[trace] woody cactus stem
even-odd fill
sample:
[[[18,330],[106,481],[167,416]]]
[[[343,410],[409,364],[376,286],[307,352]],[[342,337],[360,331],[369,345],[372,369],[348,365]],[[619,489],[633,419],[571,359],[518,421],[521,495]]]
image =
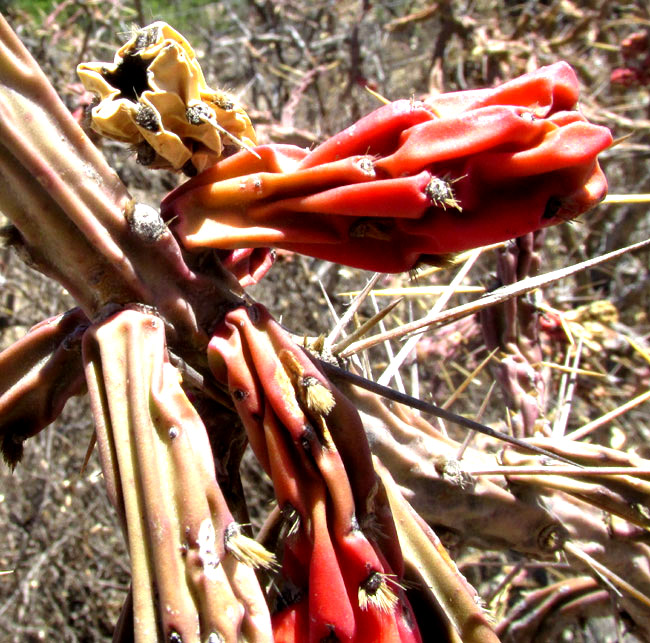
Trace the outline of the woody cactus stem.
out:
[[[385,487],[398,528],[399,540],[406,561],[411,568],[411,575],[421,584],[429,588],[445,617],[447,630],[453,635],[457,635],[462,643],[498,643],[498,639],[485,613],[480,605],[480,598],[474,589],[462,576],[437,536],[404,498],[398,486],[392,478],[388,470],[375,458],[375,466]]]
[[[450,253],[513,238],[578,216],[603,199],[608,185],[595,159],[612,141],[609,130],[589,123],[576,111],[578,80],[567,63],[557,63],[491,89],[444,94],[424,102],[400,100],[384,105],[311,151],[287,145],[255,147],[256,157],[244,151],[213,166],[176,189],[163,201],[163,218],[175,218],[174,230],[186,248],[235,248],[272,246],[379,272],[400,272],[424,262],[440,263]]]
[[[132,570],[133,624],[136,643],[146,643],[159,640],[187,643],[236,643],[243,640],[258,643],[272,642],[268,609],[251,564],[271,565],[273,557],[243,535],[225,503],[216,480],[209,442],[204,425],[180,386],[178,372],[167,360],[164,326],[159,318],[133,310],[124,310],[89,329],[83,339],[83,354],[103,472],[111,501],[120,517],[127,538]]]
[[[14,466],[22,458],[23,442],[43,429],[57,417],[70,397],[81,393],[85,386],[81,361],[81,337],[90,322],[79,308],[62,315],[42,321],[34,327],[21,339],[0,354],[0,452],[10,466]]]
[[[594,579],[587,577],[580,577],[563,580],[536,591],[531,592],[520,602],[509,616],[500,623],[497,630],[503,643],[532,643],[537,640],[554,640],[570,620],[577,615],[583,617],[591,611],[595,617],[601,615],[611,603],[611,599],[605,590],[600,589]]]
[[[273,617],[277,641],[320,641],[329,638],[342,641],[420,641],[416,623],[399,581],[403,570],[402,557],[385,492],[373,468],[368,445],[359,416],[347,399],[331,385],[309,358],[260,305],[230,311],[208,346],[210,365],[218,379],[227,383],[256,455],[272,479],[280,508],[288,521],[282,561],[283,578],[277,581],[285,592],[278,598],[278,613]],[[289,599],[286,591],[297,586],[299,595]]]
[[[0,209],[15,227],[10,239],[18,248],[24,250],[35,267],[64,285],[92,320],[107,306],[138,302],[155,306],[187,344],[203,345],[208,341],[200,327],[214,322],[214,300],[238,302],[230,290],[238,290],[237,282],[224,276],[221,280],[196,275],[185,265],[176,242],[154,209],[135,203],[118,177],[66,109],[43,73],[4,19],[0,17]]]
[[[40,68],[1,15],[0,17],[0,122],[2,173],[2,209],[18,228],[27,247],[38,251],[39,255],[33,259],[47,271],[51,271],[87,305],[97,305],[93,291],[98,291],[99,298],[106,294],[101,278],[105,271],[104,264],[112,262],[121,269],[121,281],[108,285],[112,289],[119,284],[119,290],[137,294],[135,273],[110,233],[126,228],[125,212],[132,206],[130,195],[115,173],[88,139],[62,103]],[[74,275],[82,272],[86,286]],[[101,253],[90,251],[94,245]]]
[[[577,468],[563,475],[537,475],[516,469],[528,464],[552,474],[553,469],[544,458],[530,457],[509,448],[496,456],[473,446],[464,446],[439,432],[422,417],[405,407],[393,405],[390,409],[372,393],[348,386],[345,393],[359,408],[372,445],[373,452],[390,471],[400,491],[421,517],[437,532],[459,547],[470,546],[493,549],[508,549],[547,560],[554,558],[564,549],[569,560],[583,572],[594,572],[575,553],[583,552],[626,583],[626,587],[619,584],[620,594],[617,599],[641,639],[650,639],[650,577],[647,564],[650,554],[644,535],[647,531],[648,483],[636,471],[647,471],[650,463],[636,455],[568,439],[530,438],[526,440],[592,469],[587,477]],[[402,545],[407,570],[414,566],[412,548]],[[628,467],[629,475],[607,475],[607,467]],[[509,627],[527,627],[528,613],[522,614]],[[505,476],[476,473],[501,469],[502,465]],[[555,623],[560,615],[556,612],[547,612],[548,620]],[[400,508],[394,511],[402,540]],[[595,475],[593,467],[604,467],[602,475]],[[575,609],[589,608],[589,601],[581,606],[573,603]],[[449,609],[459,605],[452,599]],[[462,449],[462,460],[455,459]]]
[[[499,347],[498,366],[494,369],[495,377],[500,384],[508,405],[512,410],[513,433],[520,438],[534,435],[536,431],[544,428],[544,405],[547,401],[546,391],[548,375],[539,364],[543,361],[543,352],[539,334],[539,314],[533,301],[524,297],[510,299],[501,305],[485,308],[480,312],[479,317],[486,348],[491,351]],[[500,285],[508,285],[525,278],[536,276],[541,261],[539,253],[544,231],[520,237],[498,251],[497,279]]]

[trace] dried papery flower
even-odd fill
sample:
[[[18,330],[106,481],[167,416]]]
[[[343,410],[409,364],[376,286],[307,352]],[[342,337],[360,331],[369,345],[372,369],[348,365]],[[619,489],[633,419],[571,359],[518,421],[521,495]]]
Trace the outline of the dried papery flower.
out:
[[[567,63],[557,63],[494,88],[443,94],[425,102],[402,100],[385,105],[310,152],[291,146],[268,146],[256,148],[260,158],[242,152],[217,164],[171,193],[163,202],[163,217],[176,217],[173,227],[186,248],[233,248],[273,246],[353,266],[385,272],[407,271],[422,262],[437,263],[448,254],[511,238],[578,216],[600,201],[607,191],[606,180],[597,163],[597,154],[611,144],[610,130],[588,123],[576,110],[579,82]]]
[[[156,168],[182,169],[190,176],[219,160],[226,148],[234,149],[249,148],[255,145],[256,137],[248,115],[235,97],[226,92],[208,87],[194,52],[184,37],[164,22],[156,22],[135,32],[130,40],[116,52],[114,63],[91,62],[79,65],[78,74],[86,88],[99,96],[99,103],[91,109],[92,128],[104,136],[135,145],[140,163]]]

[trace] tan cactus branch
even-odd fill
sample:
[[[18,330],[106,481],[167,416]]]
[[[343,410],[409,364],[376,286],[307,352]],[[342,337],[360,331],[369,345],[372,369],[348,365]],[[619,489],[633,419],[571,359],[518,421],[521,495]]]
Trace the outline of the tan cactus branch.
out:
[[[646,562],[649,554],[645,536],[646,528],[636,526],[646,520],[644,507],[648,505],[648,481],[633,477],[635,468],[648,469],[647,462],[637,456],[593,444],[579,443],[566,439],[537,439],[539,443],[588,466],[629,467],[629,476],[601,476],[596,479],[599,484],[576,486],[574,477],[554,476],[559,479],[554,489],[546,486],[547,475],[512,477],[510,489],[501,476],[488,474],[475,477],[472,472],[494,468],[496,457],[470,446],[466,448],[462,462],[453,460],[460,444],[438,433],[421,417],[414,415],[408,408],[395,406],[390,410],[375,394],[356,388],[346,388],[347,395],[358,405],[373,447],[373,453],[391,473],[401,492],[421,517],[438,531],[453,534],[455,541],[484,548],[511,549],[545,560],[556,555],[564,548],[573,555],[584,553],[582,562],[593,559],[606,576],[625,579],[632,591],[623,590],[619,599],[644,637],[648,637],[650,582]],[[507,450],[507,461],[520,462],[523,472],[532,458]],[[579,566],[580,573],[594,570],[586,564]],[[518,483],[522,478],[527,481],[524,493]],[[588,482],[592,475],[581,478]],[[605,500],[608,511],[602,510]]]
[[[133,606],[136,643],[145,643],[160,639],[199,643],[213,636],[227,643],[237,643],[246,631],[246,641],[269,643],[270,623],[266,604],[251,568],[235,559],[228,546],[234,522],[218,486],[208,439],[203,423],[181,389],[177,370],[167,361],[163,324],[158,317],[127,309],[91,328],[84,338],[84,356],[103,469],[113,504],[121,515],[129,547],[133,578]]]
[[[498,643],[498,639],[489,623],[486,615],[478,603],[478,596],[469,584],[465,582],[439,540],[403,497],[397,485],[388,471],[377,458],[374,458],[375,467],[387,492],[388,499],[396,521],[400,543],[405,557],[405,562],[412,567],[419,581],[427,586],[436,598],[453,628],[451,638],[463,643]]]

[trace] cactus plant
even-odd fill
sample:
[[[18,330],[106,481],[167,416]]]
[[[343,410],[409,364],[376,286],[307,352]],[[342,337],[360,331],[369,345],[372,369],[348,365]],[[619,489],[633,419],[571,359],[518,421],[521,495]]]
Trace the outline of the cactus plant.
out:
[[[233,97],[208,88],[189,43],[172,28],[160,22],[136,32],[109,63],[82,63],[79,76],[101,99],[91,112],[95,131],[149,150],[149,165],[197,174],[165,197],[160,212],[136,202],[59,101],[40,70],[3,18],[0,22],[1,208],[13,224],[4,235],[35,267],[66,286],[80,307],[39,325],[0,356],[0,448],[11,466],[19,462],[24,441],[50,424],[70,397],[88,390],[105,486],[128,543],[133,582],[114,635],[114,641],[194,643],[287,641],[412,642],[435,640],[487,643],[498,640],[497,631],[430,525],[444,525],[465,537],[546,557],[563,553],[585,563],[588,545],[601,544],[604,535],[570,520],[578,500],[647,530],[647,485],[633,473],[614,481],[607,473],[583,482],[580,471],[595,461],[640,469],[645,462],[619,459],[607,451],[532,439],[530,411],[520,422],[532,451],[576,463],[569,478],[525,473],[540,457],[508,449],[499,462],[526,492],[518,493],[476,472],[493,458],[470,448],[466,472],[452,456],[460,446],[407,409],[386,406],[377,395],[335,379],[322,341],[302,342],[243,290],[271,268],[271,246],[385,272],[408,270],[426,262],[443,263],[461,250],[522,235],[581,214],[604,197],[607,185],[596,156],[611,143],[611,135],[576,112],[577,80],[569,66],[561,62],[492,89],[445,94],[427,102],[404,100],[385,105],[311,151],[290,145],[257,145],[250,119]],[[277,505],[256,541],[248,531],[245,505],[217,476],[227,468],[233,488],[245,440],[272,481]],[[517,621],[521,613],[541,622],[555,606],[578,609],[567,601],[545,599],[567,594],[586,603],[603,600],[591,578],[550,587],[503,621],[498,631],[508,637],[535,628]],[[648,575],[637,569],[626,594],[626,609],[641,623],[648,612],[642,594]],[[419,486],[441,489],[467,512],[434,511]],[[220,260],[201,264],[187,252],[218,248]],[[514,527],[507,531],[490,521],[495,512]],[[512,396],[524,415],[525,399]]]

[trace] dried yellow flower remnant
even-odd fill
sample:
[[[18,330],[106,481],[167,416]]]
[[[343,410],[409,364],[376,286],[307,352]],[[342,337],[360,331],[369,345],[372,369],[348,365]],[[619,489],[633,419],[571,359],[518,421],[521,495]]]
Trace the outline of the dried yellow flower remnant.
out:
[[[182,35],[164,22],[156,22],[135,32],[131,39],[117,51],[114,63],[91,62],[79,64],[77,72],[86,89],[98,95],[99,103],[91,110],[92,128],[102,135],[137,146],[139,162],[150,167],[181,169],[191,175],[213,164],[230,148],[250,148],[256,144],[256,136],[249,117],[236,98],[226,92],[208,87],[193,49]]]

